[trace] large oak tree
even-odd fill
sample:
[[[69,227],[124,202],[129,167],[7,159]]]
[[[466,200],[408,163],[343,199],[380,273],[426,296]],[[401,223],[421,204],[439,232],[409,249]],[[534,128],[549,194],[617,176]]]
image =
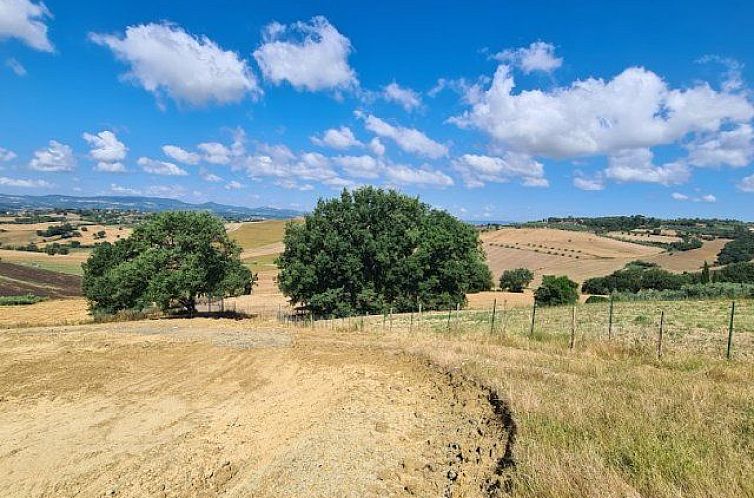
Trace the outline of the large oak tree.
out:
[[[339,198],[319,201],[313,212],[300,223],[289,223],[286,228],[284,253],[278,258],[280,288],[293,302],[306,307],[315,314],[343,316],[384,312],[393,307],[397,311],[416,310],[420,303],[426,309],[444,309],[466,303],[465,293],[489,289],[492,282],[476,230],[445,212],[432,209],[417,199],[392,191],[365,187],[351,192],[344,190]]]

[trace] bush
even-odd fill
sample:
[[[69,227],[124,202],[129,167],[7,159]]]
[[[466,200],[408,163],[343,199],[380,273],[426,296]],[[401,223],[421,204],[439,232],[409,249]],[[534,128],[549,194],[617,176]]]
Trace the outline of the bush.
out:
[[[0,306],[27,305],[34,304],[45,300],[46,298],[30,294],[25,295],[9,296],[0,296]]]
[[[534,277],[534,275],[532,271],[526,268],[516,268],[518,269],[506,270],[504,271],[500,279],[500,288],[505,291],[506,290],[512,292],[521,293],[530,284]]]
[[[565,276],[556,277],[551,275],[543,276],[543,283],[535,292],[535,300],[537,304],[547,306],[552,306],[577,303],[578,297],[578,284]]]
[[[648,289],[659,290],[678,290],[684,285],[694,283],[696,277],[691,274],[676,274],[659,268],[656,264],[637,261],[627,264],[623,269],[616,271],[605,277],[596,277],[588,279],[582,284],[582,292],[589,294],[597,294],[604,295],[616,292],[637,292]]]
[[[343,190],[339,198],[319,201],[313,212],[305,217],[304,223],[288,223],[284,237],[285,249],[277,262],[281,270],[278,279],[280,288],[293,302],[304,306],[315,314],[340,316],[381,313],[391,308],[403,312],[417,309],[420,302],[425,309],[444,309],[465,303],[465,293],[487,290],[493,285],[476,230],[445,212],[432,209],[417,199],[392,191],[366,187],[352,191]]]
[[[608,297],[596,295],[590,295],[585,302],[585,304],[602,303],[610,302]]]

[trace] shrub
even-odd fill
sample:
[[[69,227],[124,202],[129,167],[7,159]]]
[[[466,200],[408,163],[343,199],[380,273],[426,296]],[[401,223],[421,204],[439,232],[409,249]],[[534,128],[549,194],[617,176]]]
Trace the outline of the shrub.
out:
[[[534,277],[534,275],[532,271],[526,268],[516,268],[518,269],[505,270],[501,276],[499,285],[502,290],[506,290],[512,292],[521,293],[530,284]]]
[[[585,304],[602,303],[604,303],[609,302],[609,298],[604,296],[592,295],[593,296],[589,296],[585,302]]]
[[[7,296],[0,296],[0,306],[27,305],[34,304],[45,300],[46,298],[30,294],[25,295]]]
[[[542,285],[535,291],[535,301],[540,305],[551,306],[577,303],[578,297],[578,284],[565,276],[555,277],[557,276],[548,275],[543,277]]]

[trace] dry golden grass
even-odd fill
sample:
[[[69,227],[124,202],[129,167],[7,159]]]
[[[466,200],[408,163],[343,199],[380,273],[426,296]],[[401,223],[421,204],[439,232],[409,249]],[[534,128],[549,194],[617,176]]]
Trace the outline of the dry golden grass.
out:
[[[705,261],[713,265],[717,255],[728,240],[724,239],[704,241],[702,248],[688,251],[669,253],[659,248],[611,239],[586,232],[577,232],[553,229],[519,229],[507,228],[481,234],[489,266],[497,280],[504,270],[521,267],[532,269],[536,275],[532,287],[538,286],[544,274],[565,275],[578,282],[597,276],[603,276],[621,268],[627,263],[638,259],[656,263],[667,270],[678,272],[699,270]],[[634,238],[638,241],[659,240],[664,242],[678,240],[674,235],[651,236],[627,235],[617,232],[613,235],[625,238]]]
[[[426,357],[446,368],[459,370],[493,388],[511,405],[518,428],[512,496],[519,497],[726,497],[754,496],[754,341],[754,301],[740,302],[733,361],[724,360],[728,302],[619,303],[615,311],[614,338],[607,340],[607,305],[578,306],[578,332],[575,350],[568,350],[571,309],[563,308],[539,309],[534,337],[529,337],[530,310],[511,307],[507,317],[498,315],[494,333],[490,332],[490,314],[470,311],[450,314],[425,315],[422,321],[396,316],[391,327],[383,327],[380,319],[367,322],[363,339]],[[656,359],[657,324],[660,308],[667,312],[665,353],[661,361]],[[500,328],[507,318],[505,335]]]
[[[663,251],[658,248],[639,245],[598,236],[587,232],[578,232],[544,228],[527,228],[523,229],[506,228],[499,230],[485,233],[481,236],[488,263],[497,281],[504,270],[522,267],[531,269],[536,275],[532,287],[538,286],[543,276],[548,274],[565,275],[578,282],[592,277],[605,275],[623,267],[626,263],[638,259],[646,259]]]
[[[664,233],[661,235],[655,235],[650,232],[638,231],[640,232],[610,232],[606,235],[613,237],[621,238],[629,241],[641,243],[644,242],[655,242],[668,243],[677,242],[683,239],[675,235],[671,235]]]
[[[716,260],[718,254],[723,247],[730,240],[724,239],[716,239],[712,241],[704,241],[701,248],[688,251],[669,253],[664,253],[647,258],[645,260],[657,263],[662,267],[671,271],[678,272],[688,271],[690,272],[699,270],[703,265],[706,260],[712,266]]]
[[[258,222],[247,222],[240,225],[229,230],[230,237],[238,242],[244,250],[254,249],[273,244],[282,242],[285,226],[288,220],[269,220]]]
[[[33,327],[88,323],[94,320],[89,314],[86,299],[80,299],[50,300],[30,305],[16,306],[0,306],[0,328]]]

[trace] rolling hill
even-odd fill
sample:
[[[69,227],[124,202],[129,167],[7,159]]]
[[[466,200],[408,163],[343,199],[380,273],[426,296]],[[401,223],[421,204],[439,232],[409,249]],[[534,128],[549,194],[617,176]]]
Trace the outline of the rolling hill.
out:
[[[221,217],[234,219],[243,218],[284,219],[300,216],[301,212],[293,210],[264,207],[252,208],[226,205],[210,202],[199,204],[193,204],[174,199],[153,197],[131,196],[106,196],[84,197],[57,195],[34,196],[26,195],[21,196],[0,194],[0,211],[13,211],[23,209],[103,209],[131,210],[147,212],[154,212],[174,210],[201,211],[209,211]]]

